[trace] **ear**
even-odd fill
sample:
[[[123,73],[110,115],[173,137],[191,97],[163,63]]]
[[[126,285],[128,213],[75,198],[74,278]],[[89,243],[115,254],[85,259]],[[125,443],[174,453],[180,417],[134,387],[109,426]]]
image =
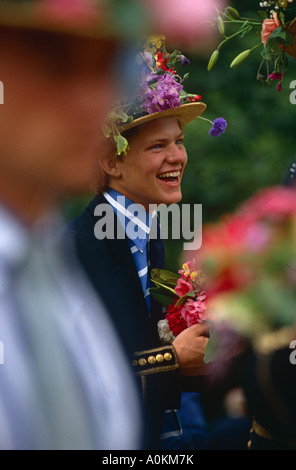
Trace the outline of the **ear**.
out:
[[[121,163],[120,165],[121,158],[115,155],[115,150],[113,146],[111,147],[113,148],[108,147],[108,148],[101,149],[98,159],[99,159],[99,164],[106,174],[110,176],[111,177],[117,178],[121,176]]]

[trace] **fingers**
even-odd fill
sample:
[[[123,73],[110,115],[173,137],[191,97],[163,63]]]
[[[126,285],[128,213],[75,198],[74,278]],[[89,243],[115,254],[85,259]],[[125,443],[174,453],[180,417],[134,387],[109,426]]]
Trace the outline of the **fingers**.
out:
[[[208,323],[204,322],[202,323],[198,323],[188,328],[198,336],[209,336],[211,327],[212,326]]]
[[[172,343],[175,349],[178,359],[181,374],[188,375],[202,375],[206,373],[206,367],[204,361],[204,355],[205,349],[208,339],[206,335],[208,331],[208,327],[205,325],[194,325],[178,335]]]

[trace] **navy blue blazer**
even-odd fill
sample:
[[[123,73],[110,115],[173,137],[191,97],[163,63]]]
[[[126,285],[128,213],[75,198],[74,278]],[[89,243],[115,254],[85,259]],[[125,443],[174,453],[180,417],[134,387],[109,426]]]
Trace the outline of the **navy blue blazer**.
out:
[[[118,332],[120,338],[130,360],[133,370],[139,381],[147,415],[152,422],[153,431],[151,433],[158,441],[164,409],[174,409],[179,407],[181,388],[181,382],[176,355],[172,346],[166,347],[160,344],[157,329],[157,323],[160,318],[161,308],[152,310],[150,318],[135,264],[132,256],[127,238],[105,238],[100,240],[95,237],[94,228],[99,218],[93,214],[97,204],[108,204],[103,195],[97,195],[89,204],[85,211],[68,224],[67,232],[73,236],[78,257],[87,275],[104,302]],[[148,445],[156,446],[155,442]]]

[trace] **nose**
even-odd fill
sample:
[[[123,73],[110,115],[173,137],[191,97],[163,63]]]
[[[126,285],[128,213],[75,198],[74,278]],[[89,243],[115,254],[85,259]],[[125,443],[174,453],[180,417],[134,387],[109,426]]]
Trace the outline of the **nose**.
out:
[[[166,157],[166,161],[170,164],[174,164],[178,163],[182,165],[183,166],[186,164],[187,160],[187,153],[185,148],[182,144],[181,146],[176,144],[177,143],[172,143],[168,148],[168,149]]]

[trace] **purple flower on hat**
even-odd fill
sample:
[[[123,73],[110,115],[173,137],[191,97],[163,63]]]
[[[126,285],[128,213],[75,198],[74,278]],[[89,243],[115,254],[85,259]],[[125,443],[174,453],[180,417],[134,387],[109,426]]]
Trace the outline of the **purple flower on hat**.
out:
[[[188,58],[183,55],[181,57],[181,65],[184,66],[186,65],[190,65],[190,62]]]
[[[146,76],[145,84],[146,86],[144,90],[144,101],[143,105],[145,110],[149,114],[157,112],[161,112],[167,109],[173,109],[181,105],[180,92],[184,87],[170,74],[166,73],[162,75],[158,75],[152,72],[147,78]]]
[[[214,120],[213,125],[209,132],[210,135],[216,137],[217,137],[224,133],[227,126],[227,123],[225,119],[221,117]]]

